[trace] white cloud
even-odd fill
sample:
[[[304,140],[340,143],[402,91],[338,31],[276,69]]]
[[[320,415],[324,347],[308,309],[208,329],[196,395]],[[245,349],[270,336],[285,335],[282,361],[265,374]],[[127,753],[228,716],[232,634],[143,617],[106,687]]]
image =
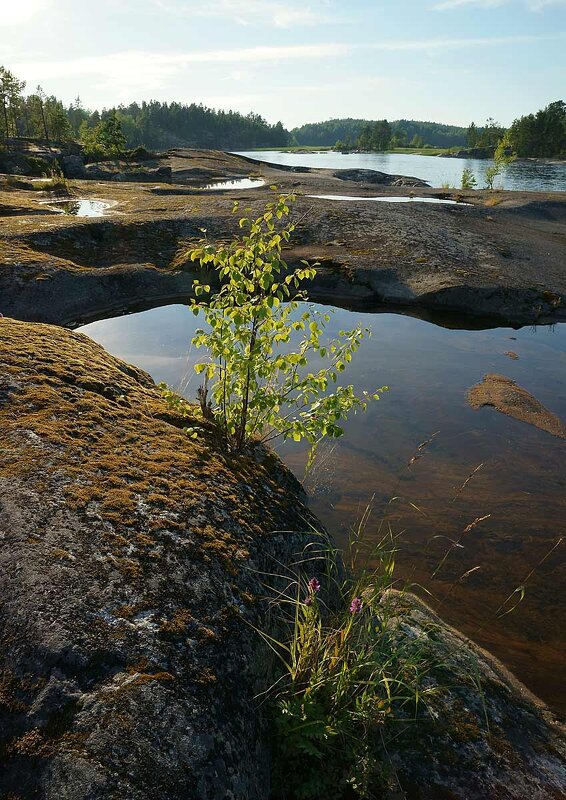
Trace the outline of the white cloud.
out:
[[[350,46],[342,44],[318,44],[316,45],[260,46],[250,48],[194,51],[186,53],[168,53],[137,51],[127,51],[97,56],[90,56],[58,61],[22,61],[11,65],[11,69],[18,74],[41,76],[43,80],[86,74],[105,76],[121,82],[127,76],[137,79],[142,86],[149,75],[165,77],[190,64],[207,63],[254,63],[323,58],[348,54]]]
[[[516,35],[493,37],[401,40],[386,40],[381,42],[353,44],[331,43],[304,45],[260,46],[245,48],[176,52],[123,51],[104,55],[88,56],[63,60],[30,60],[12,64],[11,70],[29,75],[41,76],[44,80],[72,75],[95,74],[111,77],[121,82],[125,75],[138,75],[140,84],[147,80],[147,74],[169,75],[189,64],[212,64],[233,63],[238,65],[284,61],[298,61],[342,57],[356,51],[368,50],[389,52],[402,51],[428,51],[468,47],[483,47],[534,42],[544,40],[563,39],[566,33],[535,35]]]
[[[214,0],[208,5],[198,0],[151,0],[160,10],[184,17],[212,17],[234,21],[242,25],[261,24],[268,22],[278,27],[285,28],[315,25],[342,21],[330,14],[328,1],[322,3],[318,0],[318,5],[323,8],[315,10],[311,6],[300,4],[292,4],[288,2],[273,2],[269,0]]]
[[[519,2],[532,11],[540,11],[546,8],[563,6],[566,7],[566,0],[442,0],[433,5],[433,10],[447,10],[468,7],[493,8],[502,6],[512,2]]]
[[[0,27],[5,26],[16,26],[28,23],[31,18],[46,5],[46,0],[0,0]]]
[[[545,40],[556,40],[566,38],[566,33],[540,35],[514,35],[499,37],[405,40],[387,40],[380,42],[355,44],[335,43],[304,45],[274,46],[178,52],[141,51],[137,50],[117,52],[104,55],[86,56],[64,60],[30,60],[15,62],[10,59],[9,68],[31,86],[39,82],[49,91],[59,92],[56,81],[64,81],[67,86],[71,75],[76,85],[96,86],[97,95],[106,103],[125,102],[135,97],[144,97],[170,94],[172,87],[178,87],[196,73],[198,65],[210,67],[219,66],[225,79],[245,84],[253,67],[283,62],[300,64],[318,60],[330,62],[359,52],[421,52],[426,54],[465,48],[480,48],[530,43]],[[225,65],[234,65],[226,71]]]

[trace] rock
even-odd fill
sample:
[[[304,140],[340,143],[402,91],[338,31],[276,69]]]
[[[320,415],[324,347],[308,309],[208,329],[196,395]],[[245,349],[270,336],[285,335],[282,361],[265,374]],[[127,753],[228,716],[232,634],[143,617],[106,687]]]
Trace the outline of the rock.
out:
[[[439,157],[450,158],[475,159],[486,159],[493,158],[494,151],[494,147],[477,147],[475,148],[464,148],[454,152],[441,153]]]
[[[480,383],[471,388],[468,393],[468,400],[473,409],[477,409],[483,406],[492,406],[501,412],[518,420],[525,422],[560,438],[566,438],[566,427],[561,420],[544,406],[532,395],[509,378],[501,375],[493,374],[487,374]]]
[[[172,181],[172,174],[171,167],[167,166],[162,166],[154,169],[150,168],[142,167],[138,164],[129,164],[125,162],[103,162],[85,165],[85,177],[95,180],[109,180],[121,182],[150,182],[155,181],[169,183]]]
[[[262,624],[257,601],[261,575],[295,559],[313,534],[303,534],[311,518],[301,501],[301,488],[275,457],[260,450],[253,456],[231,458],[221,453],[210,429],[193,442],[181,429],[191,421],[174,416],[147,374],[110,356],[85,336],[59,328],[0,319],[0,598],[0,797],[53,800],[182,798],[266,800],[269,783],[265,709],[253,699],[264,686],[270,658],[252,625]]]
[[[397,595],[394,599],[399,608],[397,621],[400,645],[409,641],[432,666],[423,679],[422,689],[431,693],[422,702],[419,723],[411,722],[405,729],[399,724],[383,758],[390,758],[405,800],[554,800],[566,798],[566,730],[537,699],[532,696],[498,661],[440,620],[425,604],[410,596]]]
[[[62,167],[65,177],[72,179],[77,179],[84,178],[86,174],[84,160],[83,156],[77,155],[65,155],[61,157]]]
[[[333,176],[341,180],[383,185],[406,186],[415,186],[427,187],[429,184],[420,179],[412,177],[392,175],[374,170],[368,169],[346,169],[334,171]]]

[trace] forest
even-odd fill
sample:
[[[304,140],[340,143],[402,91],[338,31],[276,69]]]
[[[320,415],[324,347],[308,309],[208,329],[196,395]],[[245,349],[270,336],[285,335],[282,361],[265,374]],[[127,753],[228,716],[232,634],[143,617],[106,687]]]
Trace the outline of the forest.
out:
[[[466,146],[466,128],[431,122],[424,122],[409,120],[398,120],[390,122],[393,146],[400,147],[410,147],[412,142],[414,147],[421,147],[425,144],[435,147],[449,148]],[[307,124],[292,130],[291,135],[294,144],[306,146],[334,146],[337,141],[353,146],[366,127],[373,124],[371,120],[347,118],[349,119],[332,119],[325,122]]]
[[[126,147],[131,148],[141,145],[156,149],[165,149],[177,146],[183,146],[229,150],[262,147],[280,147],[289,144],[290,135],[281,122],[271,125],[258,114],[251,113],[246,115],[233,111],[216,110],[200,104],[169,103],[155,101],[136,103],[100,111],[85,109],[79,98],[67,107],[54,96],[48,96],[40,87],[28,94],[24,95],[25,83],[0,65],[0,137],[37,137],[49,140],[79,139],[92,148],[102,123],[103,128],[119,123]]]
[[[486,156],[491,155],[504,136],[506,145],[520,157],[552,157],[566,155],[566,104],[562,101],[555,101],[545,108],[517,119],[507,129],[492,118],[488,118],[484,125],[477,125],[473,121],[467,128],[420,121],[401,120],[389,122],[385,119],[374,121],[358,119],[333,119],[325,122],[308,124],[291,130],[292,143],[305,146],[335,146],[340,149],[353,149],[379,151],[397,148],[421,148],[428,147],[484,149]]]
[[[212,109],[197,103],[145,101],[99,111],[86,109],[78,98],[67,107],[56,96],[46,94],[40,86],[25,95],[25,83],[0,65],[0,138],[29,137],[51,140],[80,140],[88,154],[110,153],[142,145],[156,150],[182,146],[227,150],[242,150],[258,148],[278,148],[290,145],[307,146],[323,146],[370,151],[380,151],[397,148],[462,148],[483,149],[489,157],[505,136],[505,145],[520,157],[552,157],[566,155],[566,104],[560,100],[549,104],[545,109],[517,118],[508,130],[490,117],[482,127],[471,122],[468,128],[411,120],[389,120],[337,119],[304,125],[289,132],[280,121],[271,126],[261,115]]]

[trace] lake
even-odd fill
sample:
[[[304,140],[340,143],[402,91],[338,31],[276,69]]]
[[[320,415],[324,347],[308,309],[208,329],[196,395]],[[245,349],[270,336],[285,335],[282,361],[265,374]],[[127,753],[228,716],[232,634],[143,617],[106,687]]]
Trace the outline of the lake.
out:
[[[464,168],[471,169],[478,183],[478,188],[484,188],[486,170],[493,164],[492,160],[449,158],[406,154],[368,153],[342,154],[338,152],[304,153],[292,153],[275,151],[242,151],[237,154],[277,164],[333,169],[371,169],[388,173],[416,177],[428,182],[432,187],[441,187],[447,184],[458,189],[461,184],[461,177]],[[517,161],[507,167],[504,175],[496,178],[495,187],[502,186],[506,189],[534,191],[566,191],[566,162],[550,164],[537,162]]]
[[[374,496],[374,511],[366,535],[377,538],[379,521],[388,518],[397,538],[399,576],[419,585],[444,617],[501,658],[533,691],[561,710],[566,710],[561,692],[566,658],[562,638],[564,627],[564,546],[553,549],[563,532],[566,515],[566,441],[487,408],[475,411],[467,404],[466,391],[490,371],[509,376],[566,421],[566,325],[520,329],[455,330],[399,314],[359,312],[335,309],[328,334],[360,324],[373,329],[341,381],[353,383],[358,390],[388,385],[391,389],[364,414],[349,419],[343,437],[323,447],[306,482],[311,506],[343,546],[350,530]],[[196,357],[189,340],[201,322],[184,305],[172,305],[85,325],[80,329],[118,356],[147,370],[158,381],[163,381],[193,399],[200,379],[192,370]],[[279,447],[280,454],[299,478],[303,478],[308,449],[288,442]],[[504,615],[506,599],[522,584],[526,589],[525,599],[513,613]],[[411,467],[410,462],[423,441],[429,441]],[[488,516],[468,532],[464,532],[471,521]]]

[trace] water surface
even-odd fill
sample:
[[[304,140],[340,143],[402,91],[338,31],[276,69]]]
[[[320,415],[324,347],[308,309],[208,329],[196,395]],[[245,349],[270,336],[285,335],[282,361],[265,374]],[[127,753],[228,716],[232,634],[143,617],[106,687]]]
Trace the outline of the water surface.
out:
[[[308,195],[314,199],[340,200],[349,201],[366,201],[392,203],[421,203],[438,204],[461,205],[471,205],[468,203],[460,203],[453,200],[430,197],[407,197],[385,196],[377,197],[338,195]]]
[[[355,416],[346,424],[344,437],[323,448],[307,483],[313,508],[342,545],[373,495],[375,508],[367,537],[380,538],[379,523],[384,517],[390,520],[398,549],[399,575],[424,587],[443,616],[500,657],[533,691],[563,710],[562,685],[566,656],[563,644],[565,593],[564,547],[549,552],[564,531],[566,516],[566,442],[488,408],[472,411],[466,400],[466,391],[490,371],[508,376],[532,393],[551,410],[566,420],[566,326],[466,331],[448,329],[408,316],[334,311],[329,333],[358,324],[371,326],[374,335],[366,340],[342,379],[362,390],[388,385],[391,389],[363,415]],[[116,355],[147,370],[158,381],[165,381],[193,399],[200,379],[191,369],[197,355],[190,347],[191,334],[203,323],[184,306],[174,305],[89,324],[81,329]],[[288,464],[302,479],[306,460],[306,447],[289,443],[278,448]],[[525,599],[515,612],[502,616],[506,599],[520,584],[526,587]],[[489,517],[465,533],[466,527],[478,517]],[[441,568],[435,573],[446,552],[450,553]],[[417,453],[419,443],[430,442]]]
[[[471,169],[476,179],[479,188],[485,187],[485,175],[488,168],[494,164],[492,160],[449,158],[408,154],[364,153],[342,154],[338,152],[306,153],[292,153],[275,151],[245,151],[238,154],[272,163],[293,166],[334,169],[371,169],[387,173],[415,177],[425,180],[433,187],[442,187],[446,185],[460,189],[462,172],[466,168]],[[516,161],[507,168],[504,175],[496,178],[495,186],[515,190],[548,191],[566,191],[566,162],[552,164],[524,161]]]
[[[240,179],[233,179],[220,182],[210,183],[199,188],[203,190],[219,190],[242,189],[255,188],[264,185],[265,181],[260,179],[246,178],[242,178]]]
[[[102,217],[104,213],[111,205],[110,203],[98,200],[76,199],[68,200],[55,200],[43,201],[44,203],[57,212],[80,217]]]

